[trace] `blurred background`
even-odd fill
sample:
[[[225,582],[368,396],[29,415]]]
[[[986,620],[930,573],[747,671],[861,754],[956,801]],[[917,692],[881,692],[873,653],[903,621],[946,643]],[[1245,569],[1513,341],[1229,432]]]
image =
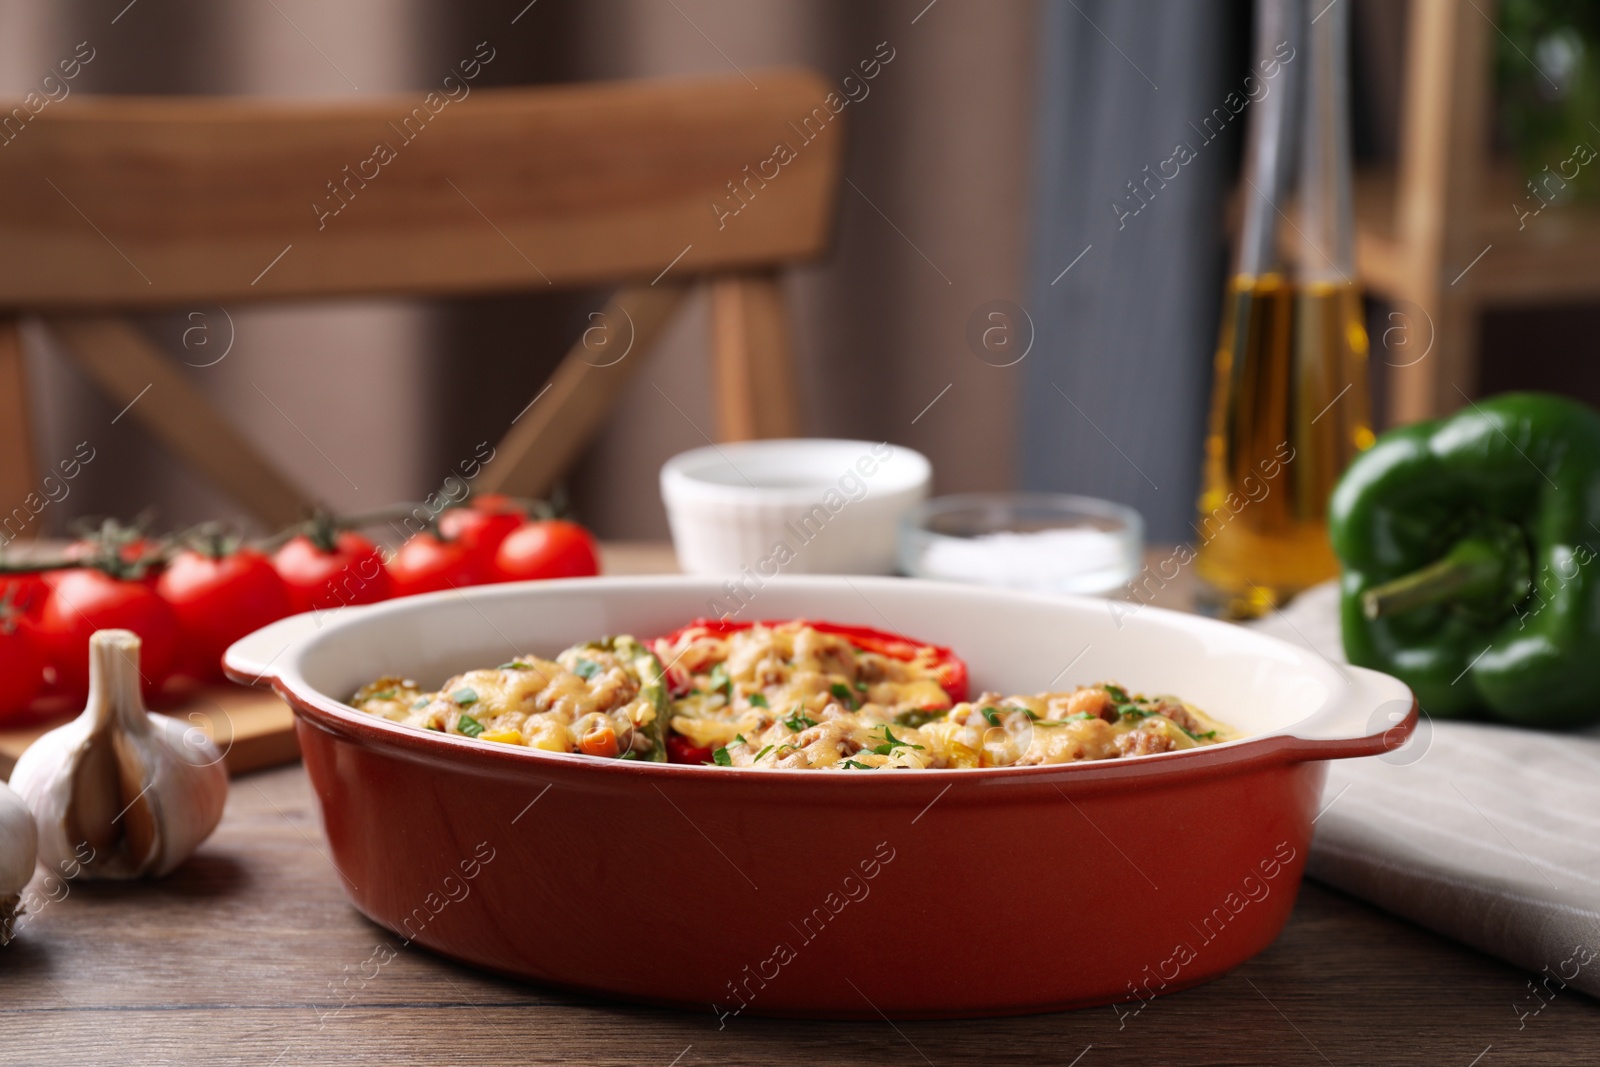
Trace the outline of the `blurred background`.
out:
[[[1251,14],[1244,0],[688,0],[132,0],[10,0],[0,7],[0,93],[21,95],[84,40],[95,49],[73,92],[337,97],[425,91],[481,40],[497,51],[479,86],[738,72],[775,64],[807,64],[835,81],[886,41],[896,56],[852,109],[832,253],[788,277],[804,433],[906,443],[933,460],[936,493],[1026,487],[1084,492],[1137,506],[1157,541],[1190,536],[1244,123],[1233,123],[1132,219],[1108,206],[1247,75]],[[573,291],[449,301],[362,301],[232,308],[205,321],[214,343],[202,352],[186,341],[189,314],[145,315],[138,321],[259,447],[323,502],[345,511],[423,497],[483,440],[495,441],[539,388],[606,294]],[[704,444],[713,421],[703,296],[671,328],[566,483],[576,514],[605,539],[665,539],[656,472],[669,455]],[[29,329],[27,357],[40,456],[67,456],[93,425],[99,455],[44,521],[57,534],[73,516],[157,511],[162,529],[238,513],[237,505],[167,455],[132,419],[105,428],[117,408],[79,376],[42,330]],[[1516,387],[1550,388],[1600,401],[1600,371],[1587,354],[1600,314],[1579,286],[1522,286],[1515,301],[1485,299],[1466,316],[1472,372],[1459,398]],[[1499,65],[1487,138],[1510,167],[1569,131],[1534,128],[1521,98],[1574,99],[1594,90],[1593,4],[1502,3],[1498,18],[1524,20],[1493,37]],[[1364,172],[1390,167],[1404,147],[1410,5],[1377,0],[1333,0],[1352,5],[1355,159]],[[1377,424],[1387,423],[1390,367],[1402,367],[1435,327],[1396,301],[1368,300]],[[1022,361],[998,367],[970,342],[971,326],[997,300],[1022,311],[1015,325],[1032,343]],[[1520,177],[1505,202],[1484,208],[1515,224]]]

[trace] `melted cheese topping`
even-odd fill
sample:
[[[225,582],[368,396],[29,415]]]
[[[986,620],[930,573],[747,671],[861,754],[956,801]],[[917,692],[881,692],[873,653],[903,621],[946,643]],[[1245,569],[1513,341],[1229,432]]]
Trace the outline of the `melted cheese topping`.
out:
[[[771,627],[760,625],[725,635],[691,629],[672,642],[657,641],[654,652],[667,671],[670,729],[696,748],[711,750],[719,765],[758,768],[836,769],[1004,767],[1120,758],[1211,745],[1239,735],[1178,698],[1133,696],[1111,683],[1006,698],[993,691],[954,705],[940,684],[936,649],[923,647],[908,661],[858,649],[844,637],[794,622]],[[393,675],[368,684],[351,701],[356,708],[408,725],[548,750],[640,758],[654,750],[647,730],[657,713],[633,662],[606,649],[580,645],[548,661],[529,657],[496,668],[466,671],[432,693]]]
[[[773,627],[759,625],[726,635],[690,630],[672,644],[657,642],[657,656],[683,679],[673,691],[671,728],[699,748],[721,749],[728,766],[838,769],[985,767],[1054,763],[1115,758],[1195,747],[1233,738],[1232,731],[1175,698],[1131,697],[1115,685],[1088,686],[1065,692],[1006,697],[994,692],[953,706],[938,681],[934,649],[924,649],[908,662],[856,649],[847,639],[795,622]]]
[[[760,733],[779,720],[819,720],[829,708],[863,709],[870,715],[891,720],[897,713],[949,708],[951,700],[938,681],[934,650],[926,647],[910,662],[859,650],[844,637],[794,622],[775,627],[759,625],[724,636],[690,629],[674,644],[658,641],[656,653],[672,675],[687,679],[673,689],[671,728],[698,747],[728,746],[740,734]]]
[[[648,754],[654,746],[642,730],[656,719],[656,708],[641,692],[641,680],[625,659],[610,651],[582,646],[562,652],[554,661],[525,656],[497,668],[471,670],[450,678],[438,691],[424,692],[415,682],[396,676],[385,676],[363,687],[350,701],[355,708],[410,726],[554,751],[581,752],[597,755]]]

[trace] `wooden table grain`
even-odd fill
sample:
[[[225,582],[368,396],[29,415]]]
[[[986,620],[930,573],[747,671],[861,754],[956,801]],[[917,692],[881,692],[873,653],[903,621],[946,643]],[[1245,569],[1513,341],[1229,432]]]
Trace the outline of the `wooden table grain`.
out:
[[[254,1064],[623,1064],[647,1067],[790,1064],[978,1065],[1037,1063],[1081,1067],[1123,1064],[1400,1065],[1565,1065],[1600,1060],[1600,1006],[1572,991],[1561,994],[1537,1015],[1518,1022],[1528,975],[1314,883],[1305,883],[1289,925],[1268,951],[1207,986],[1153,1000],[1136,1012],[1112,1007],[1028,1017],[947,1022],[814,1022],[739,1016],[721,1025],[716,1015],[611,1004],[484,975],[409,945],[362,917],[343,899],[304,771],[297,765],[235,778],[223,823],[197,855],[166,879],[127,886],[34,881],[35,907],[12,944],[0,950],[0,1065]],[[969,916],[965,937],[1025,936],[1029,923],[1105,920],[1115,936],[1116,901],[1042,905],[1037,916],[997,905],[991,921]],[[959,932],[944,931],[950,952],[961,952]],[[660,561],[645,549],[635,559]]]

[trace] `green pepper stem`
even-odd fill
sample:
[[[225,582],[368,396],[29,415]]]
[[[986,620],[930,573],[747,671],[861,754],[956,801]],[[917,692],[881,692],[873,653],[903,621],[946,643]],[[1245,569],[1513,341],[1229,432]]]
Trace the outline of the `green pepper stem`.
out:
[[[1453,601],[1476,599],[1503,589],[1507,582],[1507,564],[1504,547],[1489,540],[1470,537],[1459,542],[1442,558],[1417,570],[1367,590],[1361,598],[1364,615],[1369,619],[1395,615],[1422,607]]]

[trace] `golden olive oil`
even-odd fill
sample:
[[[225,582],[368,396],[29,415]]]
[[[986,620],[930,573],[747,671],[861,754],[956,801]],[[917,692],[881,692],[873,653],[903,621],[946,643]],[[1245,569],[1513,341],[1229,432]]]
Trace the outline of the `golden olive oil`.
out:
[[[1347,282],[1292,282],[1278,272],[1259,275],[1238,274],[1228,283],[1220,335],[1195,536],[1199,600],[1203,609],[1232,618],[1257,618],[1300,591],[1339,573],[1327,536],[1327,498],[1352,455],[1374,441],[1368,411],[1367,363],[1368,349],[1360,292]]]

